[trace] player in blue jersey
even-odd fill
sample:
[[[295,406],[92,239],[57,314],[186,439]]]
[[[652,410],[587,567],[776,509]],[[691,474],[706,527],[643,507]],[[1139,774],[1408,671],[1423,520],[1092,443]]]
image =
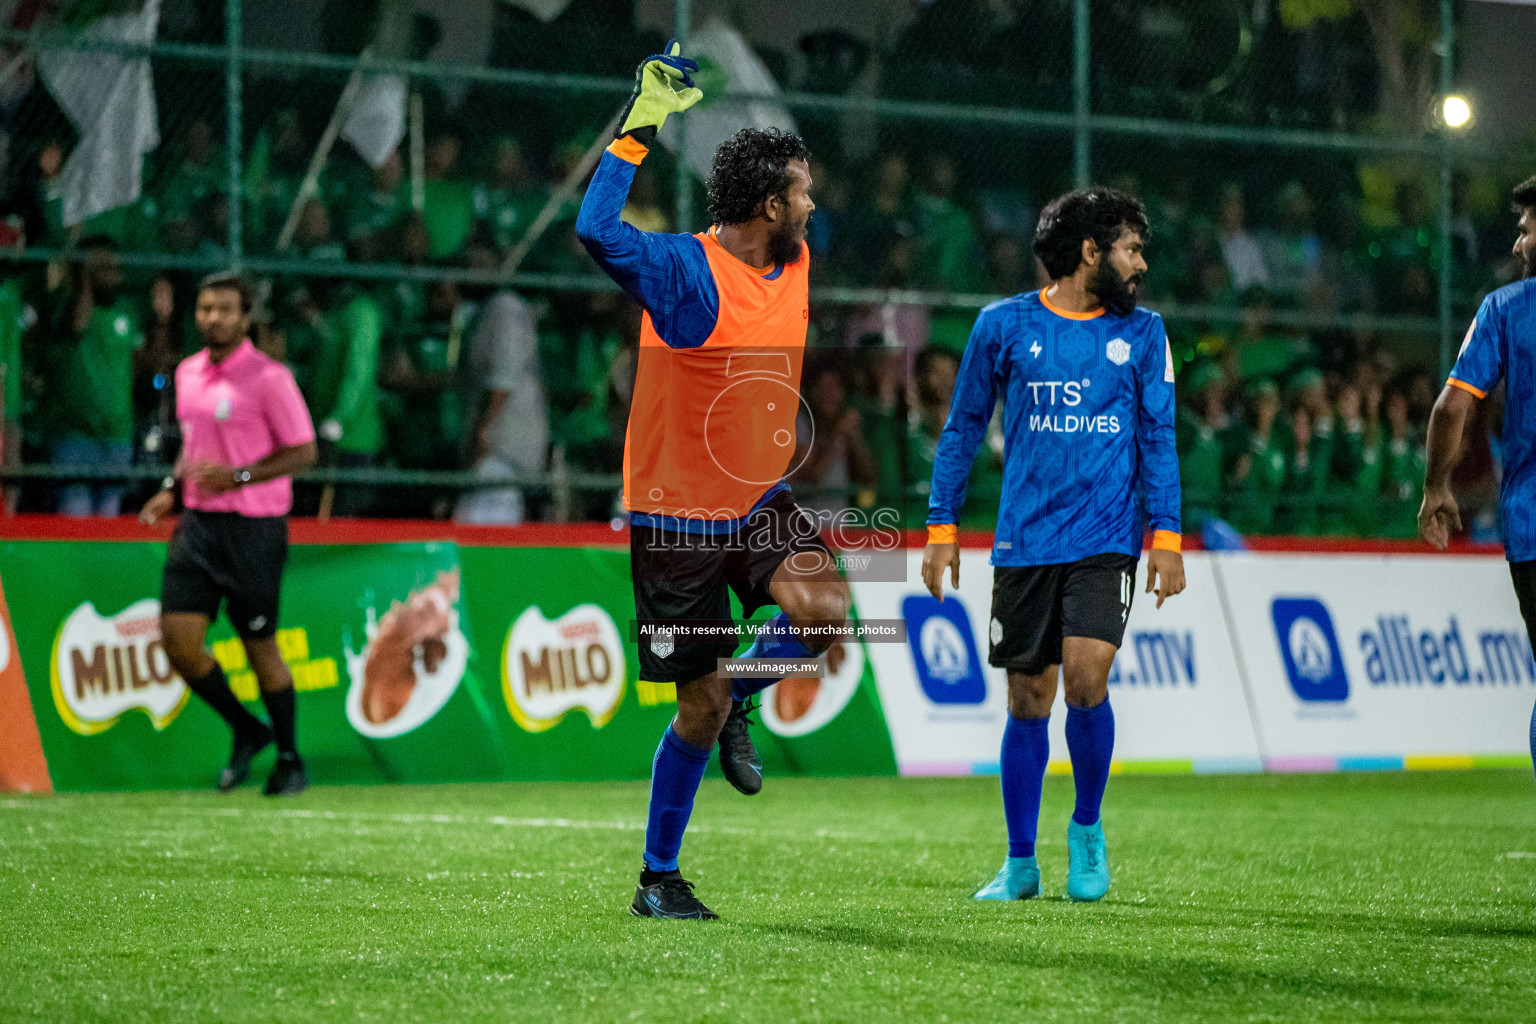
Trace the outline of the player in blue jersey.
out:
[[[935,459],[922,576],[929,591],[940,601],[945,570],[958,586],[960,561],[956,525],[973,459],[998,399],[1003,401],[1005,446],[1003,492],[991,557],[994,573],[989,662],[1007,671],[1009,713],[1001,751],[1002,790],[1010,851],[995,879],[975,895],[977,899],[1028,899],[1040,893],[1040,875],[1034,850],[1043,780],[1049,753],[1047,722],[1061,676],[1067,705],[1066,731],[1077,801],[1068,829],[1069,861],[1067,892],[1074,900],[1098,900],[1111,885],[1099,808],[1110,771],[1115,725],[1107,693],[1108,677],[1126,626],[1146,525],[1155,531],[1145,588],[1161,601],[1183,590],[1173,365],[1161,317],[1134,304],[1146,267],[1142,249],[1148,226],[1142,203],[1112,189],[1093,188],[1064,195],[1043,209],[1034,248],[1052,280],[1050,287],[990,304],[979,315],[968,342]]]
[[[1459,509],[1449,486],[1450,474],[1459,459],[1464,428],[1476,402],[1485,398],[1502,380],[1506,387],[1504,428],[1502,432],[1504,459],[1500,501],[1502,537],[1520,609],[1532,642],[1536,647],[1536,176],[1519,185],[1512,193],[1519,231],[1513,250],[1522,263],[1522,279],[1490,293],[1482,304],[1466,336],[1453,370],[1433,409],[1428,427],[1426,480],[1418,523],[1421,536],[1439,550],[1446,548],[1451,534],[1461,529]],[[1536,712],[1534,708],[1530,728],[1530,749],[1536,767]]]

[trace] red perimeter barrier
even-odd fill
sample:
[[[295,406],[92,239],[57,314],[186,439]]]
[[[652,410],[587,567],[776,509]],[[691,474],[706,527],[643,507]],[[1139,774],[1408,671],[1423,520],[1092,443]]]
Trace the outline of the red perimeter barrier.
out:
[[[467,547],[628,547],[628,526],[615,529],[609,523],[552,524],[538,523],[515,526],[473,526],[433,521],[373,519],[334,519],[323,523],[311,518],[293,518],[290,527],[291,540],[297,544],[377,544],[451,540]],[[167,540],[172,532],[172,520],[152,528],[141,525],[134,517],[74,519],[48,515],[23,515],[0,518],[0,540],[141,541]],[[1435,554],[1434,550],[1419,540],[1280,536],[1259,536],[1244,538],[1250,551],[1355,554]],[[1445,554],[1503,554],[1502,545],[1456,540]],[[963,548],[991,548],[994,535],[981,531],[962,531],[957,539]],[[919,549],[927,543],[924,530],[905,531],[905,546]],[[1202,549],[1197,536],[1184,537],[1185,551]]]

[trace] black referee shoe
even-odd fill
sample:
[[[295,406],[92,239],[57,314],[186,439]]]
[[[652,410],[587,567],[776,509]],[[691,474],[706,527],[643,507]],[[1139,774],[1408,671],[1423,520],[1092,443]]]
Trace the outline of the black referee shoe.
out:
[[[693,893],[693,885],[684,879],[678,871],[664,873],[653,885],[639,885],[630,909],[632,916],[693,920],[719,920],[719,916],[702,903]]]
[[[297,754],[279,754],[273,770],[267,781],[263,791],[265,796],[293,796],[304,792],[309,785],[303,763]]]
[[[251,763],[255,757],[273,741],[272,729],[262,724],[260,728],[247,734],[236,734],[230,760],[221,773],[218,783],[218,791],[228,792],[242,784],[248,776]]]
[[[718,738],[719,760],[722,772],[731,785],[744,795],[754,795],[761,791],[763,783],[761,759],[750,737],[749,726],[753,724],[750,715],[757,707],[752,696],[743,701],[735,702]]]

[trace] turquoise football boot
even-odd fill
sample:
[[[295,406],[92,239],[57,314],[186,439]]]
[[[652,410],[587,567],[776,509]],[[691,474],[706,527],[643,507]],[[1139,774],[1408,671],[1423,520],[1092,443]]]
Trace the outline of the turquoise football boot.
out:
[[[1105,895],[1111,883],[1101,819],[1090,826],[1083,826],[1069,820],[1068,835],[1069,865],[1067,887],[1067,894],[1073,901],[1097,901]]]
[[[992,882],[973,895],[976,900],[1018,900],[1034,898],[1040,894],[1040,875],[1035,856],[1021,858],[1008,857]]]

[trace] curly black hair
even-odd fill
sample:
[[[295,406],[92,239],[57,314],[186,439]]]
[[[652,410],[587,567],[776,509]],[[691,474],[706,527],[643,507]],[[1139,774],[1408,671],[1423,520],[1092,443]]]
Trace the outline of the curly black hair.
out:
[[[1119,238],[1123,227],[1147,237],[1150,229],[1143,204],[1133,196],[1110,188],[1091,187],[1063,195],[1047,205],[1042,212],[1037,225],[1034,249],[1051,279],[1058,280],[1074,273],[1082,263],[1082,242],[1091,238],[1101,250],[1108,250]]]
[[[713,172],[707,185],[710,207],[714,223],[728,225],[747,223],[759,216],[765,203],[772,197],[786,198],[792,180],[786,166],[792,161],[808,161],[809,154],[804,142],[798,135],[775,128],[763,130],[744,128],[719,146],[714,157]]]
[[[1512,192],[1516,212],[1522,212],[1526,209],[1536,209],[1536,175],[1519,184]]]

